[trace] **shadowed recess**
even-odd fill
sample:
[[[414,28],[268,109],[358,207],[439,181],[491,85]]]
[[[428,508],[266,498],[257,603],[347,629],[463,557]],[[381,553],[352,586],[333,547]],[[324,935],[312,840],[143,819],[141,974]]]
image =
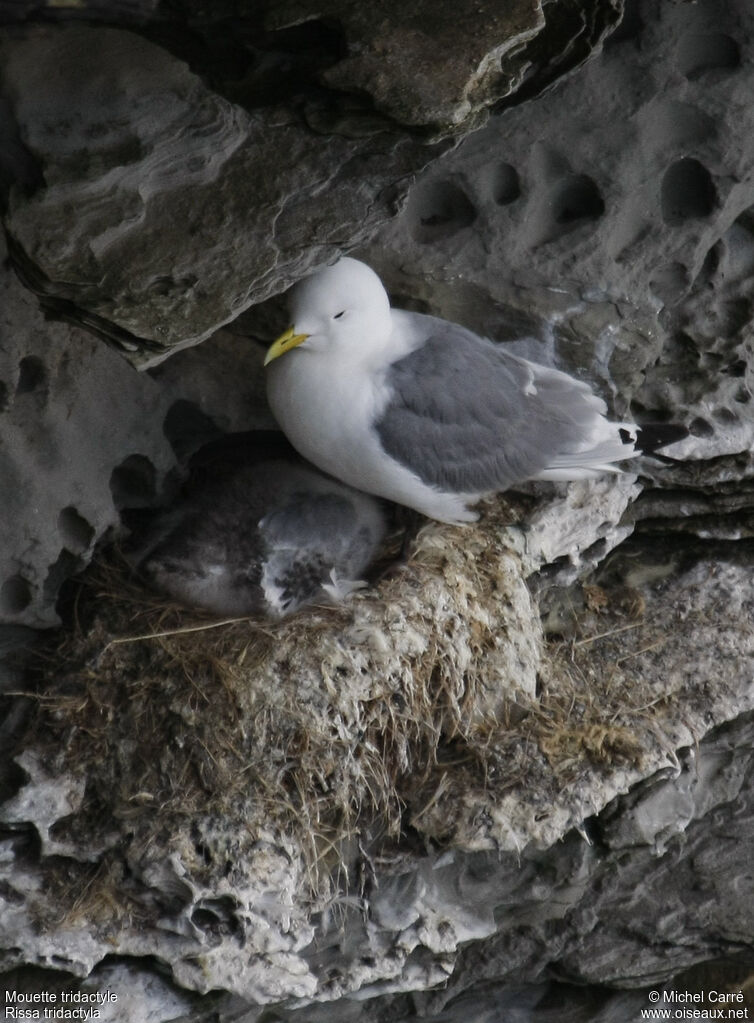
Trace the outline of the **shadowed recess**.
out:
[[[719,69],[733,70],[741,64],[740,48],[731,36],[721,33],[700,34],[696,33],[688,33],[679,42],[677,56],[679,70],[689,79],[693,80],[712,70]]]
[[[743,377],[746,375],[747,363],[744,359],[738,359],[722,370],[725,373],[730,376],[737,377]]]
[[[31,585],[20,573],[6,579],[0,588],[0,607],[4,613],[13,614],[22,612],[29,606],[32,600]]]
[[[82,566],[81,560],[67,549],[63,549],[56,560],[49,568],[43,584],[43,596],[46,601],[54,602],[64,582],[76,573]]]
[[[16,394],[20,395],[33,392],[43,387],[47,381],[47,371],[42,360],[35,356],[26,356],[19,361],[19,373],[16,388]]]
[[[70,551],[78,553],[85,551],[91,544],[95,531],[92,525],[72,506],[68,506],[61,511],[58,517],[58,530],[65,545]]]
[[[521,191],[519,177],[515,168],[507,163],[502,163],[495,170],[492,183],[493,198],[498,205],[508,205],[520,197]]]
[[[185,399],[179,399],[172,404],[166,414],[163,424],[163,432],[178,459],[183,459],[195,451],[202,445],[221,436],[222,432],[216,425],[211,417],[202,411],[195,403]]]
[[[413,224],[413,235],[421,243],[429,243],[450,237],[462,229],[471,225],[476,220],[476,211],[463,190],[453,182],[447,181],[429,182],[416,190],[410,197],[408,207],[409,216]]]
[[[575,223],[579,221],[596,219],[604,214],[605,208],[604,202],[595,181],[586,175],[570,175],[557,186],[552,202],[553,218],[556,223],[562,225]]]
[[[128,507],[143,507],[152,503],[156,494],[156,471],[154,466],[148,458],[143,455],[135,454],[128,457],[113,470],[110,479],[110,487],[114,504],[119,510]]]
[[[602,48],[606,50],[625,42],[632,42],[637,46],[644,27],[644,23],[641,17],[639,9],[639,0],[626,0],[621,19],[614,31],[606,38]]]
[[[684,295],[690,284],[690,277],[687,269],[681,262],[673,262],[659,269],[649,283],[653,293],[666,305],[672,304]]]
[[[247,5],[242,16],[231,12],[233,5],[216,4],[206,7],[201,18],[188,27],[174,21],[150,25],[145,33],[148,38],[183,60],[214,89],[231,101],[253,109],[282,102],[299,93],[317,94],[320,74],[346,56],[348,49],[342,27],[336,19],[307,18],[300,23],[270,31],[264,27],[264,5]]]
[[[695,417],[689,425],[689,433],[695,437],[709,437],[714,436],[715,432],[714,428],[704,419],[700,417]]]
[[[663,220],[667,225],[678,226],[688,220],[706,217],[712,213],[717,203],[717,193],[709,171],[697,159],[685,157],[672,164],[665,173],[661,188],[661,204]]]

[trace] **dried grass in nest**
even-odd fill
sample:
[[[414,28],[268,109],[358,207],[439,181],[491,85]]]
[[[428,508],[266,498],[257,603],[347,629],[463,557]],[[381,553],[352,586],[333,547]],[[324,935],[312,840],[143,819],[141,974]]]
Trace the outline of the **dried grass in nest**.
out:
[[[538,786],[554,798],[585,764],[606,768],[617,762],[638,762],[646,745],[624,678],[614,672],[609,685],[595,679],[588,649],[565,648],[546,661],[541,698],[500,704],[496,715],[476,715],[483,678],[472,670],[457,678],[440,648],[432,645],[377,689],[364,661],[339,667],[337,655],[307,687],[287,686],[284,675],[302,649],[312,649],[316,637],[335,637],[354,620],[352,608],[314,608],[273,625],[242,618],[221,622],[164,601],[147,591],[120,561],[110,558],[90,568],[74,612],[75,627],[51,654],[33,733],[24,744],[45,745],[56,769],[86,776],[86,801],[76,818],[57,825],[60,837],[87,829],[93,842],[115,822],[135,850],[170,848],[173,831],[199,819],[229,819],[237,823],[237,843],[252,845],[260,833],[286,836],[302,853],[313,895],[324,893],[343,866],[348,846],[367,829],[383,843],[400,843],[408,821],[421,835],[445,842],[459,839],[458,804],[471,792],[493,801],[517,786]],[[386,580],[367,599],[386,613],[406,596],[406,579],[398,577]],[[432,546],[418,553],[421,572],[447,573],[446,557]],[[481,666],[495,638],[481,620],[471,629]],[[338,671],[365,678],[363,693],[338,688]],[[209,882],[217,865],[198,856],[191,869]],[[480,592],[494,591],[495,583],[478,567]],[[282,677],[273,685],[266,673],[271,659]]]
[[[35,724],[24,745],[46,746],[46,758],[58,770],[86,776],[86,802],[79,817],[55,826],[58,840],[86,831],[95,845],[98,831],[112,826],[114,817],[142,850],[163,839],[168,847],[175,824],[204,816],[235,816],[252,842],[260,828],[289,836],[301,847],[314,889],[340,864],[343,850],[364,820],[379,821],[379,827],[397,836],[404,806],[400,786],[415,773],[430,772],[444,721],[455,732],[462,719],[464,707],[434,674],[431,685],[395,691],[386,701],[369,700],[358,708],[362,723],[358,734],[328,704],[328,693],[318,690],[303,700],[292,687],[260,685],[257,675],[273,649],[295,651],[298,643],[331,631],[350,616],[347,608],[319,607],[275,625],[247,619],[220,621],[179,607],[144,589],[120,560],[111,558],[97,562],[87,573],[73,612],[75,627],[47,656]]]
[[[617,770],[640,769],[649,754],[668,748],[665,726],[674,719],[681,692],[657,692],[657,680],[633,669],[634,659],[650,650],[661,649],[668,637],[647,621],[618,605],[605,609],[601,618],[585,613],[574,639],[549,641],[539,669],[539,686],[536,698],[521,697],[506,706],[502,717],[491,729],[486,747],[469,750],[440,780],[430,779],[412,805],[411,823],[433,840],[465,843],[468,848],[486,848],[496,832],[490,815],[506,796],[514,795],[520,815],[548,817],[553,807],[573,808],[573,823],[578,824],[579,791],[587,794],[594,780]],[[467,809],[466,827],[459,828],[459,805]]]

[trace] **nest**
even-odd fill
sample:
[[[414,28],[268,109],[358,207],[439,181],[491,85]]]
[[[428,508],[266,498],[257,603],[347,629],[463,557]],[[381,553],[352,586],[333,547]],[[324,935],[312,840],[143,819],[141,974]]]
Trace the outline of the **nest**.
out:
[[[594,660],[592,644],[555,644],[543,650],[538,618],[512,554],[500,538],[510,513],[502,506],[483,525],[458,531],[432,524],[419,536],[411,563],[344,607],[314,607],[275,624],[240,618],[221,622],[166,602],[148,591],[116,555],[100,559],[82,578],[69,630],[46,652],[36,714],[23,746],[41,749],[55,771],[86,779],[85,797],[77,813],[53,826],[56,839],[85,834],[92,847],[113,848],[113,829],[131,861],[159,848],[169,850],[177,830],[194,835],[193,874],[210,886],[223,861],[205,851],[208,822],[223,820],[238,843],[251,847],[263,836],[299,856],[314,904],[353,884],[354,849],[370,858],[430,843],[488,847],[495,841],[479,808],[498,804],[506,793],[528,788],[541,804],[562,800],[565,789],[587,771],[610,771],[617,764],[637,766],[655,739],[659,701],[647,709],[647,694],[614,663]],[[521,681],[526,672],[538,672],[538,693],[527,692]],[[69,896],[81,907],[81,891]]]

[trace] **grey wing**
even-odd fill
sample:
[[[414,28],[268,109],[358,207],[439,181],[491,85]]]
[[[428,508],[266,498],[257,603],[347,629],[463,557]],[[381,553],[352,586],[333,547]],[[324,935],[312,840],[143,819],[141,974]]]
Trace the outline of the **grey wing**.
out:
[[[502,490],[537,475],[562,453],[580,447],[587,439],[606,406],[587,386],[563,373],[519,359],[458,325],[415,314],[429,332],[425,344],[391,366],[387,380],[394,394],[375,425],[386,453],[414,472],[423,482],[446,491],[471,494]]]

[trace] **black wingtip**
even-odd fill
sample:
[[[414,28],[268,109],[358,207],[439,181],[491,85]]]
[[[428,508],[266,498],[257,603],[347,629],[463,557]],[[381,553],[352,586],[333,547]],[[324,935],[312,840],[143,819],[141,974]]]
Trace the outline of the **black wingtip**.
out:
[[[637,431],[636,448],[644,454],[650,454],[662,448],[686,438],[689,434],[688,428],[679,424],[663,423],[641,425]],[[630,437],[627,431],[621,430],[621,435],[625,442],[629,441]]]

